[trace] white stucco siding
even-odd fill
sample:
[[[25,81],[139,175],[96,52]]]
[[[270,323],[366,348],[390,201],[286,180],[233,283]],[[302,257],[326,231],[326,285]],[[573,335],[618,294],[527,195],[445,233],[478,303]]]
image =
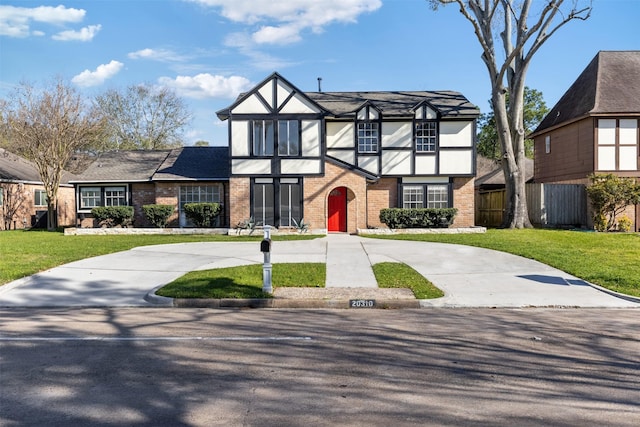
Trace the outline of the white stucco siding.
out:
[[[248,128],[248,121],[232,121],[231,126],[231,156],[249,156]]]
[[[411,165],[412,151],[392,151],[386,150],[382,152],[382,164],[381,175],[407,175],[411,174]]]
[[[391,122],[389,123],[382,123],[382,131],[381,142],[383,148],[410,148],[412,145],[412,123],[410,122],[405,123],[397,122]]]
[[[319,159],[282,159],[280,165],[281,173],[286,174],[319,174],[321,171],[321,163]]]
[[[473,173],[473,154],[472,150],[440,150],[440,167],[439,174],[469,174]]]
[[[440,128],[439,143],[440,147],[469,147],[473,146],[474,137],[473,136],[473,122],[440,122]]]
[[[354,148],[354,125],[350,122],[328,122],[326,125],[327,136],[326,134],[327,148]]]
[[[300,95],[296,95],[289,99],[279,112],[282,114],[304,114],[319,113],[318,109],[316,108],[309,102]]]
[[[354,151],[350,150],[327,150],[327,155],[344,162],[355,166],[355,156]]]
[[[377,175],[379,172],[379,160],[378,156],[358,156],[358,167],[359,167],[367,171]]]
[[[320,156],[321,152],[320,139],[320,120],[314,120],[312,121],[302,121],[301,124],[302,156]]]
[[[271,159],[232,159],[231,166],[232,170],[232,174],[271,174]]]
[[[231,114],[265,114],[269,113],[269,109],[259,99],[255,94],[250,96],[245,100],[234,108],[232,109]]]
[[[422,174],[425,175],[431,175],[436,173],[436,155],[430,155],[428,156],[416,156],[415,163],[415,174],[418,175]]]

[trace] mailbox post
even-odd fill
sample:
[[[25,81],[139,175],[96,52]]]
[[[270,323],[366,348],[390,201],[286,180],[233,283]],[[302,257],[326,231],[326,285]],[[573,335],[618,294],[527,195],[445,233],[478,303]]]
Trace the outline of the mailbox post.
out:
[[[263,271],[263,285],[262,290],[266,293],[273,293],[272,282],[272,267],[270,255],[271,251],[270,226],[265,224],[264,229],[264,237],[261,243],[260,249],[264,256]]]

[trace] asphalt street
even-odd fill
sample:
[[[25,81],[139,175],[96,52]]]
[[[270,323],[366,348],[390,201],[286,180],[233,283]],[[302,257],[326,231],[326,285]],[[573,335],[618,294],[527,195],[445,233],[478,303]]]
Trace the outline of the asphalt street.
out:
[[[0,309],[0,426],[361,426],[640,426],[640,351],[638,310],[618,309],[463,309],[371,310],[225,310],[164,308],[22,309]]]

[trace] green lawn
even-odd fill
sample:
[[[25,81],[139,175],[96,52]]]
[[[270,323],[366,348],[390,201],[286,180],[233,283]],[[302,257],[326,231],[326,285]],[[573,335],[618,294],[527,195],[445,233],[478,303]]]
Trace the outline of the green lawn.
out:
[[[499,250],[537,260],[590,282],[621,293],[640,297],[640,233],[603,233],[538,229],[516,230],[499,230],[491,229],[482,234],[434,234],[379,236],[374,237],[385,239],[410,240],[460,244]]]
[[[157,295],[176,298],[268,298],[272,296],[262,291],[263,272],[261,263],[243,266],[197,271],[188,273],[156,291]],[[272,265],[272,275],[273,287],[324,287],[326,276],[325,263],[280,263]]]
[[[408,288],[412,290],[416,298],[421,299],[430,299],[442,297],[444,293],[418,272],[409,266],[403,263],[384,262],[373,265],[373,271],[380,288]]]

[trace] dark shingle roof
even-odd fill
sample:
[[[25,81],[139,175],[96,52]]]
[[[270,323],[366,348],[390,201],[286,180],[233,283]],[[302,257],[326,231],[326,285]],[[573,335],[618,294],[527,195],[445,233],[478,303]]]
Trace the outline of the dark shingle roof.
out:
[[[153,181],[164,180],[215,180],[228,179],[230,174],[229,155],[229,151],[228,147],[183,147],[172,151],[159,168],[153,177]]]
[[[426,102],[440,113],[444,117],[476,117],[479,113],[478,108],[472,104],[460,93],[451,91],[390,91],[386,92],[308,92],[304,94],[334,116],[353,116],[365,103],[369,103],[379,109],[384,117],[413,117],[414,110],[421,102]]]
[[[600,51],[545,117],[532,135],[532,137],[549,128],[591,115],[602,114],[640,114],[640,51]]]
[[[12,153],[0,148],[0,180],[17,181],[40,182],[41,179],[35,166],[29,161]]]
[[[126,182],[198,180],[220,180],[229,178],[229,166],[228,147],[182,147],[171,150],[144,150],[107,152],[100,155],[74,182]]]
[[[100,155],[83,173],[78,176],[77,182],[121,182],[126,181],[131,182],[150,181],[153,175],[169,154],[170,150],[137,150],[133,151],[120,151],[106,152]]]
[[[22,157],[12,153],[4,149],[0,148],[0,181],[14,181],[34,183],[41,183],[42,181],[36,166],[30,161]],[[75,176],[70,173],[65,171],[62,176],[61,183],[63,185],[68,184]]]
[[[497,161],[478,155],[476,160],[477,170],[477,177],[474,184],[476,188],[484,186],[505,186],[505,179],[501,163]],[[532,181],[534,173],[534,163],[533,159],[525,158],[525,179],[527,183]]]

